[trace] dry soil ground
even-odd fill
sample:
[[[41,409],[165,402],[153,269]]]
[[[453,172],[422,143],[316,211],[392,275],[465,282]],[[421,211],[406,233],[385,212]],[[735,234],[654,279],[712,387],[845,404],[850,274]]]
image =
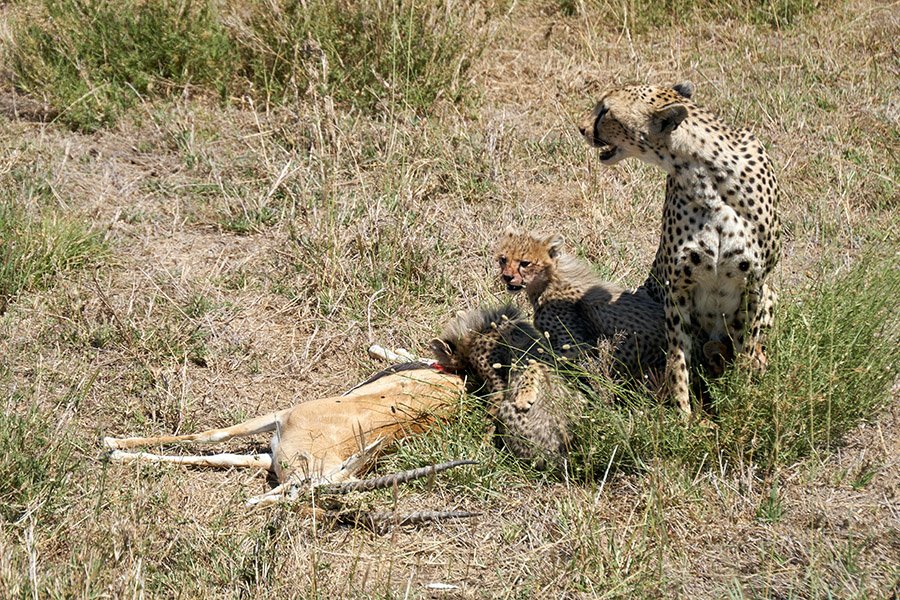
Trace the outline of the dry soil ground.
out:
[[[715,109],[725,120],[750,126],[770,146],[784,191],[785,252],[775,279],[787,302],[822,268],[838,272],[871,244],[897,246],[900,11],[895,3],[856,0],[826,4],[788,28],[699,19],[645,32],[520,2],[486,25],[486,47],[472,75],[478,99],[426,119],[341,112],[322,97],[289,109],[262,112],[195,99],[140,104],[114,128],[87,135],[33,120],[7,85],[0,118],[0,171],[19,174],[20,201],[53,206],[103,232],[109,249],[93,268],[68,272],[47,289],[26,291],[12,301],[0,319],[6,412],[35,407],[48,426],[45,452],[54,452],[53,438],[69,435],[74,449],[58,487],[31,500],[33,509],[0,527],[0,597],[458,597],[896,597],[900,559],[900,414],[895,404],[848,434],[844,444],[760,479],[749,464],[684,473],[671,469],[611,475],[601,486],[550,481],[507,465],[497,477],[490,461],[468,474],[402,490],[395,504],[404,509],[458,507],[482,512],[476,519],[379,533],[317,524],[295,509],[246,510],[242,500],[268,488],[260,473],[107,465],[98,442],[103,435],[193,431],[342,390],[377,368],[364,353],[371,341],[422,351],[452,313],[502,298],[489,261],[491,241],[508,223],[560,232],[605,274],[628,284],[640,283],[656,248],[663,174],[633,162],[604,170],[577,136],[573,122],[607,86],[624,82],[694,81],[697,101]],[[395,502],[385,494],[367,500],[385,509]],[[465,450],[446,440],[448,455]],[[765,505],[776,488],[777,506]]]

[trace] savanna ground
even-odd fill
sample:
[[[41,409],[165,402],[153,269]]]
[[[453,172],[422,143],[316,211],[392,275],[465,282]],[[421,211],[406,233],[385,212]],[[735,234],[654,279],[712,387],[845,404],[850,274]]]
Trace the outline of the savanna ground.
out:
[[[900,410],[897,406],[898,193],[900,132],[900,8],[877,1],[559,1],[265,3],[26,0],[0,4],[0,358],[0,597],[505,597],[896,598],[900,573]],[[485,439],[485,414],[477,399],[461,398],[461,416],[375,465],[379,473],[462,456],[482,463],[392,492],[360,495],[349,502],[380,509],[469,509],[483,514],[473,519],[377,533],[315,522],[293,506],[248,511],[242,501],[268,487],[261,473],[106,464],[100,436],[194,431],[341,391],[378,368],[364,351],[373,342],[420,352],[455,311],[505,301],[489,259],[492,241],[507,224],[559,232],[604,275],[632,286],[642,282],[656,247],[664,182],[663,173],[632,161],[605,170],[575,132],[574,121],[608,86],[628,82],[667,83],[693,80],[698,102],[757,133],[772,151],[783,192],[784,254],[774,278],[782,299],[766,377],[756,380],[739,371],[712,387],[715,429],[682,424],[674,408],[639,399],[584,415],[591,438],[566,480],[554,480],[512,461]],[[228,446],[238,452],[268,443],[262,439]]]

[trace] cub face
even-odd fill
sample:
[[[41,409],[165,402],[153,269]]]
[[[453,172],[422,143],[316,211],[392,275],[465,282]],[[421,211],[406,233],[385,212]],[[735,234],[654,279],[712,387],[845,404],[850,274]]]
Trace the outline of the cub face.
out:
[[[545,282],[548,269],[553,266],[562,248],[563,240],[559,235],[541,237],[521,232],[511,227],[504,232],[495,249],[495,259],[499,269],[499,277],[509,292],[515,293]]]
[[[694,90],[690,83],[680,83],[670,87],[636,86],[615,89],[607,92],[590,112],[586,113],[579,121],[579,131],[589,145],[600,149],[600,159],[603,164],[612,165],[632,155],[656,162],[653,158],[658,158],[654,150],[666,145],[666,139],[688,115],[688,108],[685,103]]]

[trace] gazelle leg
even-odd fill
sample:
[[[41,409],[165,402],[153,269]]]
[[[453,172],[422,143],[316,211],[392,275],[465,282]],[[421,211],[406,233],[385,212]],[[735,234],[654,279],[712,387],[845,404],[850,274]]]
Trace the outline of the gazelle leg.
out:
[[[277,418],[289,410],[285,410],[254,418],[239,424],[225,428],[207,430],[199,433],[173,436],[145,437],[119,438],[103,437],[103,445],[110,449],[122,449],[143,446],[157,445],[181,442],[195,442],[208,443],[225,441],[233,438],[274,431]]]
[[[265,493],[248,499],[245,504],[247,506],[258,506],[263,507],[279,503],[288,499],[288,495],[284,493],[297,483],[287,482],[279,485]]]
[[[432,359],[422,358],[414,356],[408,351],[402,348],[398,348],[392,351],[377,344],[373,344],[368,350],[370,357],[380,359],[384,361],[393,363],[414,362],[421,362],[424,364],[433,364],[437,362]]]
[[[144,461],[158,463],[168,463],[217,468],[242,467],[257,468],[268,470],[272,470],[272,458],[270,454],[256,454],[244,455],[225,453],[210,455],[177,456],[169,455],[161,455],[144,452],[124,452],[120,450],[115,450],[109,454],[110,461],[125,463],[137,461]]]
[[[366,446],[360,432],[358,439],[361,447],[359,451],[355,453],[343,461],[340,465],[326,473],[322,473],[317,479],[315,483],[319,484],[324,483],[336,483],[350,479],[355,479],[369,464],[373,462],[378,451],[385,441],[380,437]]]
[[[360,451],[352,455],[335,468],[326,473],[322,473],[311,477],[307,476],[301,478],[288,476],[288,480],[265,493],[248,499],[245,505],[264,507],[279,503],[283,501],[295,499],[299,493],[301,484],[311,488],[317,485],[338,482],[355,479],[355,475],[372,459],[375,452],[384,442],[383,438],[379,438],[373,442],[362,447]],[[274,452],[277,457],[280,453],[277,444],[273,444]]]

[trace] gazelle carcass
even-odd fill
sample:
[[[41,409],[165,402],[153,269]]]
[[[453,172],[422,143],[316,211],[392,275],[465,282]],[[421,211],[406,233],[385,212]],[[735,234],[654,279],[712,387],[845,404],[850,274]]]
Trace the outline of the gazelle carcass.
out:
[[[248,500],[247,505],[267,505],[294,498],[305,489],[318,490],[322,493],[340,493],[394,485],[475,461],[460,460],[426,467],[366,481],[356,481],[375,458],[394,442],[412,434],[419,433],[436,421],[448,417],[458,405],[465,388],[463,379],[432,364],[416,362],[392,366],[343,395],[312,400],[231,426],[192,434],[153,437],[103,438],[103,445],[111,451],[108,458],[115,462],[148,461],[223,468],[236,467],[254,467],[274,472],[279,483],[274,489]],[[126,451],[133,448],[184,442],[213,443],[263,433],[273,433],[270,453],[239,455],[228,453],[209,455],[178,456]],[[450,516],[467,516],[462,513],[446,513]]]

